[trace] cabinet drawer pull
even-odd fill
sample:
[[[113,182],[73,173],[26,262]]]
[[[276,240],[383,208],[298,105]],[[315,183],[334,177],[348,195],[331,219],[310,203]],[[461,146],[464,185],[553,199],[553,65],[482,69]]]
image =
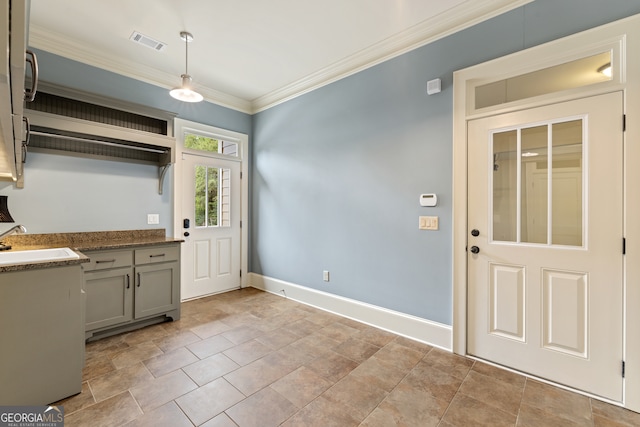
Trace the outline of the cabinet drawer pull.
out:
[[[128,273],[126,276],[127,285],[126,283],[126,288],[129,289],[130,287],[130,276]]]
[[[117,260],[113,259],[109,259],[111,260],[96,260],[96,264],[105,263],[113,263]]]
[[[154,254],[148,256],[151,258],[159,257],[163,257],[166,255],[163,253],[161,254]]]
[[[139,288],[141,285],[141,273],[137,273],[138,282],[137,287]]]

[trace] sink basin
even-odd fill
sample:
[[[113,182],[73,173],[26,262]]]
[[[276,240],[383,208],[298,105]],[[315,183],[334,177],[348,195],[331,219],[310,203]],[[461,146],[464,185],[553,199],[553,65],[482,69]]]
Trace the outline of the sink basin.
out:
[[[20,264],[27,263],[48,262],[75,259],[79,259],[79,255],[69,248],[53,248],[49,249],[31,250],[20,251],[0,252],[0,265]]]

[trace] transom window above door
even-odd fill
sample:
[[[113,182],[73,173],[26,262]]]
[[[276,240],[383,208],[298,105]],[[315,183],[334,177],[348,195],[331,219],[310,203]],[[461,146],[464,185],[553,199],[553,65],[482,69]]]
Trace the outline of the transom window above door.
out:
[[[211,153],[216,153],[232,157],[238,157],[238,142],[223,140],[212,137],[186,132],[184,135],[184,144],[185,148]]]

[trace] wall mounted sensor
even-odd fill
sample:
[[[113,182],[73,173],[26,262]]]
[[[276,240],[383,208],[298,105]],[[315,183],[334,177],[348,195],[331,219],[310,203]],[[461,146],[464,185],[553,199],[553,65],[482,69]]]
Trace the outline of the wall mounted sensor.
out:
[[[421,194],[419,200],[420,202],[420,206],[431,207],[435,207],[437,204],[437,195],[432,193],[428,194]]]
[[[429,95],[436,94],[441,92],[441,79],[437,78],[438,79],[434,79],[427,82],[427,94]]]

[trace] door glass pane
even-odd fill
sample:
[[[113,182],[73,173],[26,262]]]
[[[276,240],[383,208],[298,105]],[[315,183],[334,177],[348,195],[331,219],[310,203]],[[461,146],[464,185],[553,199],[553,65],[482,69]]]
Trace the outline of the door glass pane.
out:
[[[521,241],[529,243],[547,243],[548,215],[548,158],[547,154],[548,138],[548,125],[521,129]]]
[[[195,227],[213,227],[222,226],[226,227],[230,226],[230,169],[222,169],[198,165],[195,168]]]
[[[512,130],[493,134],[493,151],[492,155],[493,163],[493,176],[493,240],[500,241],[517,242],[517,236],[517,130]]]
[[[218,169],[205,166],[197,165],[195,168],[195,222],[197,227],[205,227],[217,225],[218,175]]]
[[[583,164],[582,120],[574,120],[566,122],[553,124],[552,129],[552,234],[552,244],[579,246],[583,245]]]

